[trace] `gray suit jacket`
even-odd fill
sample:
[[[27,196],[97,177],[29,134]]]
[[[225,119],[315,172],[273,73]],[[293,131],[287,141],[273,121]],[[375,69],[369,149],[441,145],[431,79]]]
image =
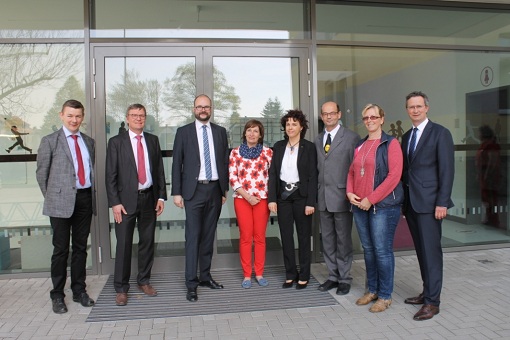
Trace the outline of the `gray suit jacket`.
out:
[[[317,163],[319,175],[318,180],[318,205],[319,211],[340,212],[348,212],[351,206],[346,198],[346,186],[348,171],[353,159],[355,146],[360,139],[359,135],[341,125],[332,142],[330,149],[327,155],[324,150],[323,143],[324,131],[316,137],[315,144],[317,151]]]
[[[71,152],[63,130],[62,128],[55,132],[42,138],[38,151],[37,158],[37,163],[36,178],[44,198],[43,214],[47,216],[62,218],[68,218],[72,216],[74,210],[76,195],[76,172],[74,166]],[[96,213],[94,174],[95,152],[95,143],[93,139],[81,132],[83,140],[87,147],[90,157],[90,177],[92,185],[92,199],[93,213]]]

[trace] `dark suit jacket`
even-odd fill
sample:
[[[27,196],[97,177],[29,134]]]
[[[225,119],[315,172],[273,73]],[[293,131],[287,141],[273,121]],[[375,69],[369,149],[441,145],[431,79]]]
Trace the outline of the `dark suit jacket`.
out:
[[[200,157],[198,141],[195,124],[194,122],[181,127],[177,130],[174,142],[172,172],[172,184],[171,195],[180,195],[187,201],[193,197],[198,181],[200,170]],[[226,130],[218,125],[211,123],[211,129],[213,137],[216,164],[221,191],[224,196],[228,190],[228,174],[229,152]]]
[[[76,173],[71,152],[63,130],[62,128],[42,138],[37,155],[37,164],[36,177],[44,198],[43,214],[47,216],[62,218],[67,218],[71,217],[74,211],[76,195]],[[92,186],[92,205],[93,213],[96,214],[94,174],[95,150],[95,143],[93,139],[81,132],[80,133],[89,153],[90,159],[90,178]]]
[[[440,206],[450,208],[454,205],[451,199],[452,188],[454,177],[454,146],[452,136],[449,130],[440,125],[429,120],[416,146],[412,161],[408,159],[408,146],[412,129],[405,133],[402,139],[402,147],[404,159],[404,164],[402,180],[405,188],[406,198],[404,204],[404,213],[410,204],[416,213],[435,213],[435,206]]]
[[[302,197],[306,197],[307,199],[306,205],[309,206],[315,207],[317,202],[318,175],[317,166],[317,154],[315,145],[311,142],[302,138],[299,145],[297,164],[299,176],[299,192]],[[268,202],[277,202],[277,198],[279,198],[282,189],[280,183],[280,174],[282,165],[282,161],[284,156],[287,143],[287,140],[277,141],[273,148],[273,157],[269,172],[268,195]]]
[[[133,214],[137,208],[138,190],[138,176],[137,169],[131,142],[129,136],[129,132],[125,132],[121,134],[113,137],[109,140],[106,161],[106,176],[105,178],[109,207],[122,204],[128,214]],[[156,202],[159,198],[167,199],[166,185],[162,155],[158,138],[150,133],[144,132],[144,137],[147,147],[153,185],[153,194]]]

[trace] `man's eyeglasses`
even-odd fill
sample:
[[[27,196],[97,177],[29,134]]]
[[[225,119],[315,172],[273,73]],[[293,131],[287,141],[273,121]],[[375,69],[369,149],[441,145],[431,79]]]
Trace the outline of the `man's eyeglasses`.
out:
[[[206,110],[207,111],[211,109],[211,106],[195,106],[195,109],[198,111]]]
[[[377,119],[382,118],[379,116],[366,116],[361,119],[365,122],[366,122],[370,119],[371,121],[375,121]]]
[[[340,112],[323,112],[322,115],[323,116],[325,117],[330,116],[334,116],[338,114]]]
[[[143,120],[146,118],[146,115],[136,114],[129,114],[130,117],[134,119],[138,119]]]
[[[421,105],[417,105],[415,106],[410,106],[406,108],[409,110],[415,110],[415,109],[419,111],[423,109],[425,107]]]

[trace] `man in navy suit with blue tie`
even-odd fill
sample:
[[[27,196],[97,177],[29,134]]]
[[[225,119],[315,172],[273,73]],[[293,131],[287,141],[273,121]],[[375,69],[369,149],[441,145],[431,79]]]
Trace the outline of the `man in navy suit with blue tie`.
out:
[[[195,98],[193,111],[196,120],[192,123],[179,128],[176,133],[173,152],[172,179],[172,188],[171,193],[174,198],[174,204],[180,208],[185,208],[186,221],[185,226],[185,255],[186,259],[185,276],[187,291],[186,300],[193,302],[197,301],[197,286],[208,287],[212,289],[222,289],[224,286],[213,280],[210,273],[213,251],[214,238],[222,206],[225,202],[228,189],[228,172],[229,154],[226,129],[210,122],[212,107],[210,98],[203,94]],[[196,275],[199,267],[199,276]]]
[[[430,319],[439,313],[439,308],[443,277],[443,257],[441,245],[441,230],[442,220],[447,216],[447,209],[454,207],[451,198],[454,176],[454,144],[450,131],[444,127],[428,119],[429,101],[427,95],[421,92],[413,92],[406,96],[406,109],[414,127],[403,135],[402,142],[402,147],[404,158],[403,180],[405,192],[405,200],[403,210],[412,236],[418,258],[423,285],[423,290],[418,296],[405,299],[405,303],[410,304],[423,305],[419,311],[414,315],[414,320],[420,321]]]

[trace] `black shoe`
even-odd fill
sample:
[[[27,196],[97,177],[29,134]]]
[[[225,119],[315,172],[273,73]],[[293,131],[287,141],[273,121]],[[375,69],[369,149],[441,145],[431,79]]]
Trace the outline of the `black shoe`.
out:
[[[73,301],[75,302],[79,302],[84,307],[91,307],[95,304],[94,300],[92,300],[86,292],[84,292],[77,295],[74,295],[73,293]]]
[[[296,289],[298,290],[305,289],[307,287],[308,283],[308,281],[305,281],[307,282],[300,284],[302,283],[297,282],[296,285]]]
[[[293,281],[292,279],[289,283],[289,280],[285,279],[285,281],[282,285],[282,288],[291,288],[294,284],[294,282],[298,282],[299,278],[297,276]]]
[[[54,298],[56,299],[52,299],[52,308],[54,313],[58,314],[62,314],[68,312],[68,310],[63,298]]]
[[[350,291],[351,285],[346,283],[338,283],[338,287],[336,293],[336,295],[345,295],[349,293]]]
[[[338,282],[333,281],[329,280],[326,281],[318,287],[318,290],[325,292],[338,287]]]
[[[208,287],[212,289],[223,289],[224,287],[223,285],[218,283],[211,278],[209,281],[201,281],[199,284],[199,286],[206,287]]]
[[[9,153],[12,151],[9,149],[5,149],[6,152]]]
[[[191,302],[196,302],[198,300],[197,289],[195,288],[188,288],[186,296],[186,299]]]

